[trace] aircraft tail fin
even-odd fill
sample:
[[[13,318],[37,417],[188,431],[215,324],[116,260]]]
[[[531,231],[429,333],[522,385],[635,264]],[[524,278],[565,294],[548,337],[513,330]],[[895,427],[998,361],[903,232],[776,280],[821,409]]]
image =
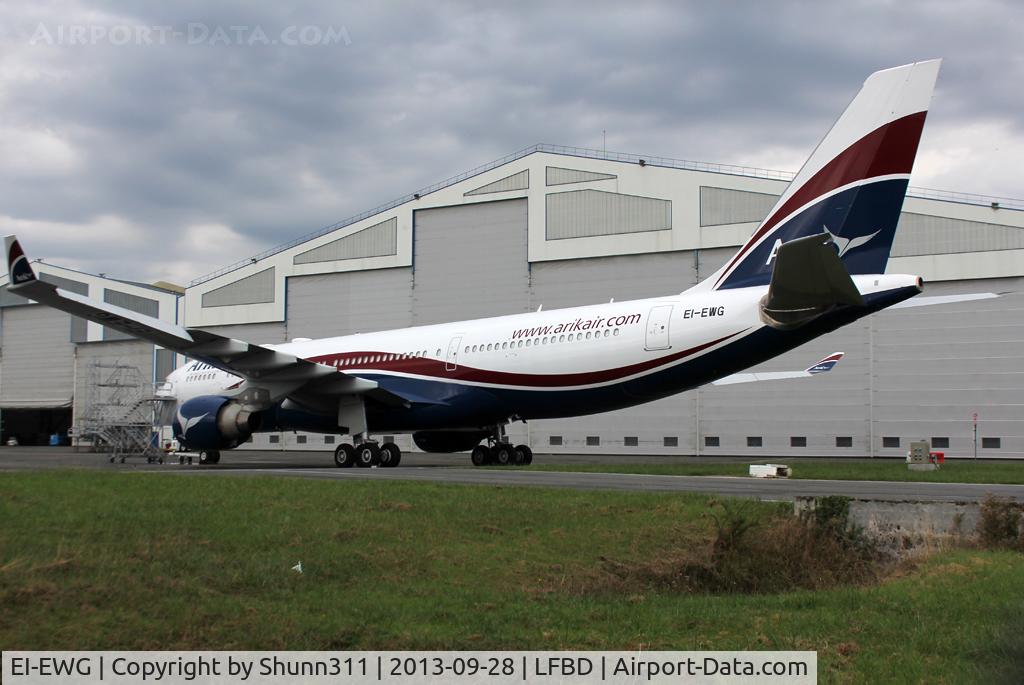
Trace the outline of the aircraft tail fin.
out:
[[[843,358],[844,354],[843,352],[835,352],[819,361],[815,364],[804,371],[809,374],[814,375],[831,371],[839,362]]]
[[[15,236],[9,235],[4,238],[7,260],[9,281],[11,287],[17,287],[38,280],[36,275],[28,259]]]
[[[779,247],[789,241],[817,234],[830,235],[835,251],[850,274],[884,273],[941,60],[930,60],[876,72],[865,81],[863,87],[815,150],[752,236],[722,268],[695,288],[707,291],[768,284]]]

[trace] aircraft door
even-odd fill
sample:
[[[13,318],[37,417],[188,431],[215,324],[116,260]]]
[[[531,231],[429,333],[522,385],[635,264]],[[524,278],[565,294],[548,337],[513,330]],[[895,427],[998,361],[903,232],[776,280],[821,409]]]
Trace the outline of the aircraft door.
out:
[[[447,351],[445,367],[446,371],[453,371],[457,369],[458,359],[458,351],[461,344],[462,336],[456,336],[451,339]]]
[[[645,344],[645,350],[656,350],[667,349],[671,348],[669,339],[671,316],[674,306],[673,304],[653,306],[648,314]]]

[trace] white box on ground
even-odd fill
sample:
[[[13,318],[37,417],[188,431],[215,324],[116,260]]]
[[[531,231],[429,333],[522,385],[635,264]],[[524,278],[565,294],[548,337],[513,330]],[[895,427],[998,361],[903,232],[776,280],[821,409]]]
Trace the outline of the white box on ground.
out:
[[[750,465],[749,470],[749,475],[753,477],[768,478],[787,478],[792,474],[789,466],[781,464],[765,464],[761,465]]]

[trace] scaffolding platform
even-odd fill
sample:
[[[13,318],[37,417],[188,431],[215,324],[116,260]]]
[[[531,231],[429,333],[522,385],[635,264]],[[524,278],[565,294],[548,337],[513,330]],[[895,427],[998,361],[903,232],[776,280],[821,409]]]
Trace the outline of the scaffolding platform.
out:
[[[89,443],[94,451],[107,453],[110,462],[119,461],[123,463],[129,458],[141,458],[150,463],[164,463],[165,454],[160,444],[160,426],[165,425],[173,418],[174,400],[164,383],[155,384],[145,379],[139,367],[119,362],[94,362],[89,369],[87,410],[76,422],[75,432],[76,440]]]

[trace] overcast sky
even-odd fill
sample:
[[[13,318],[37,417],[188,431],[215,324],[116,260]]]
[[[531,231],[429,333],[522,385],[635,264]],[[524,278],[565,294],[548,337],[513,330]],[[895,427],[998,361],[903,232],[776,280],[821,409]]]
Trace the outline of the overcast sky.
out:
[[[332,2],[111,2],[5,2],[0,20],[0,218],[5,232],[18,232],[30,255],[77,269],[130,279],[187,283],[190,279],[537,142],[600,148],[604,129],[609,150],[795,171],[871,71],[921,59],[945,57],[912,182],[915,186],[1024,198],[1020,159],[1024,159],[1024,51],[1020,41],[1024,4],[1019,2],[691,2]]]

